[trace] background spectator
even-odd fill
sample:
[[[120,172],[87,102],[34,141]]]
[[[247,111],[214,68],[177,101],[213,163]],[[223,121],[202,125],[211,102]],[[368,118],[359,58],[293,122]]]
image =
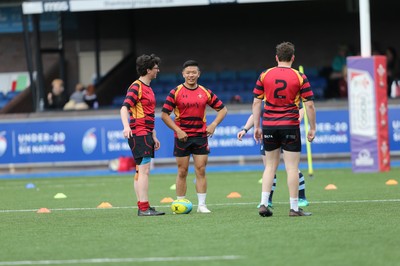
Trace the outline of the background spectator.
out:
[[[336,98],[340,96],[339,87],[339,83],[343,78],[343,68],[347,65],[346,58],[350,55],[348,45],[339,45],[337,54],[334,57],[331,65],[332,71],[329,77],[328,84],[328,88],[326,97],[329,98]]]
[[[47,98],[47,105],[46,107],[50,109],[62,109],[67,101],[64,95],[64,84],[63,80],[59,79],[54,79],[52,82],[52,91],[48,93]]]
[[[385,52],[387,59],[387,81],[388,95],[390,98],[390,94],[393,81],[398,80],[400,75],[399,74],[400,71],[399,62],[396,49],[393,47],[388,47]]]
[[[347,76],[347,66],[344,66],[342,70],[342,78],[340,78],[338,82],[339,94],[340,98],[346,98],[348,97],[348,93]]]
[[[71,95],[69,101],[65,104],[63,109],[66,110],[82,110],[87,109],[89,108],[87,104],[84,101],[85,92],[85,88],[82,83],[78,83],[75,88],[75,90]]]
[[[84,101],[88,106],[91,109],[97,109],[99,105],[98,104],[97,96],[95,92],[95,86],[91,84],[87,86],[86,92],[84,96]]]

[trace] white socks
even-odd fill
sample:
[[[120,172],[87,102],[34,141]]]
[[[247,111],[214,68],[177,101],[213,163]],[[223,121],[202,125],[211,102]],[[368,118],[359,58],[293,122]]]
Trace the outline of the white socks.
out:
[[[262,192],[261,195],[261,205],[263,205],[267,207],[268,205],[268,201],[270,194],[270,192]]]
[[[198,199],[198,204],[199,206],[204,205],[206,205],[205,200],[206,202],[206,193],[197,193]]]
[[[299,210],[298,205],[298,198],[291,198],[290,196],[290,209],[291,209],[297,212]]]

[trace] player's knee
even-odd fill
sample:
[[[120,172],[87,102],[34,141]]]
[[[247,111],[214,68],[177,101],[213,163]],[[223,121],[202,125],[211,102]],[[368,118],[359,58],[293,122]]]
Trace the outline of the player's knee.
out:
[[[182,168],[183,169],[178,169],[178,178],[186,178],[188,173],[188,169]]]

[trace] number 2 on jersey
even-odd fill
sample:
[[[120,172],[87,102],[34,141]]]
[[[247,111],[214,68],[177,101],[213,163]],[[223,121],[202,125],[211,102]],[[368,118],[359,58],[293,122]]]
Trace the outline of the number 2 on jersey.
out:
[[[279,95],[278,93],[283,90],[286,89],[287,85],[287,82],[285,80],[281,80],[277,79],[276,81],[275,79],[275,84],[277,84],[278,85],[274,92],[274,98],[281,99],[286,99],[286,96],[284,95]]]

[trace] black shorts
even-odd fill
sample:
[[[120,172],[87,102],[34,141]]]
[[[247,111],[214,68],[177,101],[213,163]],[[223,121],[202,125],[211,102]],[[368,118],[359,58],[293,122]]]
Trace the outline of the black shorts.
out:
[[[180,141],[176,138],[175,137],[174,146],[174,154],[172,154],[176,157],[185,157],[190,155],[191,154],[196,154],[200,155],[205,154],[209,154],[210,150],[208,144],[208,138],[206,137],[188,137],[187,141],[185,142]]]
[[[300,128],[294,129],[263,129],[263,143],[265,151],[272,151],[276,149],[281,147],[283,150],[295,152],[301,152],[301,147]]]
[[[152,136],[152,132],[147,135],[141,136],[137,136],[135,135],[129,138],[128,141],[131,151],[137,165],[141,163],[143,157],[149,157],[154,158],[154,147],[155,143]]]

